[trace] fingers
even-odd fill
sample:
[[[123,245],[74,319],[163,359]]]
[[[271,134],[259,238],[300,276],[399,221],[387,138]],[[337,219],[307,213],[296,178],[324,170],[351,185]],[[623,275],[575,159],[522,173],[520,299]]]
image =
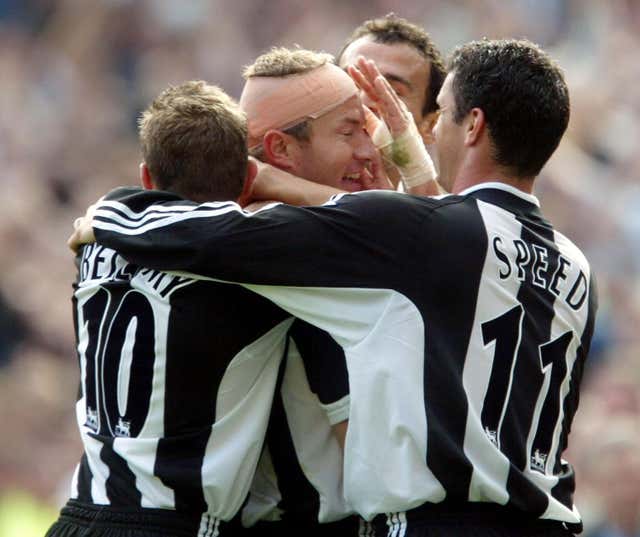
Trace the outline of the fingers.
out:
[[[378,76],[382,76],[374,62],[363,57],[364,56],[359,56],[356,62],[358,68],[368,80],[371,85]]]
[[[379,102],[379,96],[375,87],[374,84],[375,79],[378,73],[372,70],[371,66],[364,57],[360,56],[357,60],[356,65],[352,65],[347,68],[348,72],[358,87],[367,94],[368,98],[375,102]]]
[[[393,186],[387,174],[383,164],[382,159],[379,153],[377,153],[375,158],[370,161],[369,166],[361,175],[362,184],[364,189],[367,190],[375,189],[377,190],[381,189],[394,190]]]
[[[412,120],[411,116],[405,112],[401,102],[397,98],[394,91],[383,77],[378,77],[375,81],[375,86],[380,97],[377,104],[379,111],[394,137],[399,135],[406,131]]]
[[[76,254],[82,244],[81,240],[82,228],[85,222],[86,216],[84,217],[79,217],[74,220],[73,225],[74,231],[69,237],[67,241],[67,246]],[[87,213],[90,211],[88,209]]]
[[[73,226],[77,229],[69,237],[67,240],[67,245],[71,251],[76,255],[81,246],[80,241],[78,235],[78,229],[74,221]],[[76,222],[78,219],[76,217]]]
[[[385,102],[386,105],[392,109],[396,110],[399,115],[405,116],[409,115],[406,106],[389,83],[386,78],[379,74],[374,81],[374,86],[381,97],[381,100]]]
[[[347,69],[349,74],[360,89],[366,93],[368,98],[375,102],[378,101],[378,96],[374,87],[372,81],[370,81],[358,67],[353,66],[349,66]]]
[[[367,96],[375,105],[394,136],[404,132],[412,119],[406,107],[388,82],[381,74],[373,61],[360,56],[357,60],[356,65],[348,68],[350,74],[360,89],[365,92]]]
[[[94,216],[97,210],[99,202],[105,197],[103,196],[99,201],[89,206],[84,216],[76,218],[73,222],[73,226],[74,230],[67,240],[67,245],[72,252],[78,253],[79,249],[85,244],[91,243],[95,242],[95,237],[92,226]]]
[[[368,60],[361,56],[358,59],[358,67],[362,73],[366,74],[368,83],[373,86],[377,97],[376,101],[382,101],[388,106],[390,105],[398,109],[398,112],[403,115],[408,112],[405,105],[386,79],[382,74],[373,60]]]
[[[397,109],[398,113],[411,120],[411,115],[402,99],[398,96],[396,92],[385,77],[379,74],[374,81],[374,86],[380,95],[382,100],[385,100],[388,105],[393,105],[393,107]]]
[[[382,122],[382,120],[375,115],[367,106],[363,106],[364,110],[365,118],[365,128],[368,134],[373,137],[374,134]]]

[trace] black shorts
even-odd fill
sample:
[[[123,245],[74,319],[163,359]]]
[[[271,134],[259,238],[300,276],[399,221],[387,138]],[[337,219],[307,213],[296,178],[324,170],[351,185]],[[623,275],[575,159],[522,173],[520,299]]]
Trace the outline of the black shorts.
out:
[[[415,509],[399,513],[389,513],[377,516],[372,520],[376,537],[394,536],[415,537],[571,537],[583,530],[580,524],[568,525],[558,521],[535,519],[525,513],[515,511],[499,505],[486,503],[469,503],[459,506],[454,506],[443,504],[426,504]]]
[[[164,509],[145,509],[127,510],[115,509],[110,506],[102,506],[81,503],[71,499],[62,509],[59,518],[48,531],[45,537],[237,537],[232,525],[211,517],[200,514],[183,513]]]
[[[371,535],[372,533],[366,534],[362,533],[361,527],[361,523],[366,524],[363,520],[356,516],[352,516],[339,521],[328,523],[308,522],[288,520],[274,521],[261,521],[250,528],[245,529],[243,535],[247,537],[284,537],[290,535],[306,537],[357,537],[360,535]]]

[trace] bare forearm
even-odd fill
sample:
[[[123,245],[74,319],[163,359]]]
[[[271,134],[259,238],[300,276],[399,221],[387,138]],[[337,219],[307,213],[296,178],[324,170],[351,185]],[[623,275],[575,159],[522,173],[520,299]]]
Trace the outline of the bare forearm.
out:
[[[334,424],[332,427],[333,432],[336,437],[341,448],[344,449],[345,440],[348,427],[348,420],[347,420]]]
[[[331,196],[341,193],[341,190],[297,177],[267,164],[261,163],[252,191],[252,200],[257,201],[267,200],[278,201],[292,205],[301,206],[320,205],[328,201]]]
[[[423,183],[415,186],[408,189],[408,193],[413,195],[426,196],[436,196],[441,195],[447,193],[435,179]]]

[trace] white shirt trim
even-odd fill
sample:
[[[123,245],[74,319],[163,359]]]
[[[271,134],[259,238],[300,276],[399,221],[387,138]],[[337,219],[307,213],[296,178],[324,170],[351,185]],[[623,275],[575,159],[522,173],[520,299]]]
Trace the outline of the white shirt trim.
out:
[[[339,400],[332,403],[319,405],[326,411],[329,422],[332,426],[349,418],[350,398],[349,393]]]
[[[502,182],[482,182],[484,183],[477,184],[467,188],[457,194],[458,195],[466,195],[475,191],[489,188],[502,190],[506,191],[540,207],[540,203],[537,197],[531,194],[526,193],[517,188]]]

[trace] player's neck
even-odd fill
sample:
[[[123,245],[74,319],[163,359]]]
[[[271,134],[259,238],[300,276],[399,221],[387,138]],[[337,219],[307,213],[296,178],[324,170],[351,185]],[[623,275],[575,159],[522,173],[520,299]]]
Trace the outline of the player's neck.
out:
[[[517,177],[503,168],[493,165],[477,165],[462,168],[458,174],[452,189],[452,193],[456,194],[468,188],[487,182],[495,182],[504,183],[514,187],[528,194],[533,194],[534,177]]]

